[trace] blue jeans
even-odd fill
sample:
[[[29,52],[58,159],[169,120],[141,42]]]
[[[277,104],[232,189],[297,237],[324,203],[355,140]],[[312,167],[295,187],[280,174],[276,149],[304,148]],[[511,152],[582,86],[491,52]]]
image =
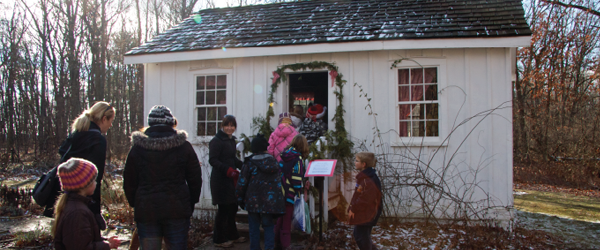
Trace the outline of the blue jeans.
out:
[[[359,249],[362,250],[375,250],[377,249],[371,240],[371,233],[373,226],[369,226],[355,225],[353,235]]]
[[[260,250],[260,228],[261,223],[264,231],[264,242],[265,249],[274,249],[274,220],[272,214],[256,213],[250,213],[249,211],[248,215],[249,225],[250,247],[251,250]]]
[[[190,218],[186,219],[179,219],[163,220],[155,222],[137,222],[137,226],[140,243],[142,250],[161,250],[163,238],[167,249],[178,249],[185,250],[187,249],[188,235],[190,224]]]

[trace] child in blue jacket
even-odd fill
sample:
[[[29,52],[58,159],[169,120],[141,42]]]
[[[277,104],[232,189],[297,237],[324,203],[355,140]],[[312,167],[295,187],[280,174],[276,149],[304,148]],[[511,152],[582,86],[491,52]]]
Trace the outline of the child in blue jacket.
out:
[[[376,161],[373,153],[369,152],[360,152],[356,154],[355,165],[355,169],[361,171],[356,177],[356,187],[348,211],[349,219],[348,224],[355,225],[353,235],[359,249],[364,250],[376,249],[371,240],[371,233],[373,226],[375,226],[382,212],[382,203],[381,182],[374,168]]]
[[[236,195],[239,206],[248,211],[250,242],[250,250],[260,250],[260,225],[264,228],[265,249],[274,249],[274,218],[280,216],[285,213],[285,204],[282,190],[281,177],[277,160],[266,151],[269,144],[266,139],[262,134],[258,134],[251,142],[251,149],[253,154],[245,159],[236,189]]]

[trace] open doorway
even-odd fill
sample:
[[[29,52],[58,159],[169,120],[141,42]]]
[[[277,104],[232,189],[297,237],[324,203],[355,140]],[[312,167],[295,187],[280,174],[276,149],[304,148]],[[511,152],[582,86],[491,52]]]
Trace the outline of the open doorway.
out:
[[[296,105],[301,105],[306,113],[309,103],[320,104],[324,106],[328,105],[328,72],[306,72],[304,73],[292,73],[288,75],[289,83],[289,106],[291,110]],[[328,117],[326,111],[325,118]]]

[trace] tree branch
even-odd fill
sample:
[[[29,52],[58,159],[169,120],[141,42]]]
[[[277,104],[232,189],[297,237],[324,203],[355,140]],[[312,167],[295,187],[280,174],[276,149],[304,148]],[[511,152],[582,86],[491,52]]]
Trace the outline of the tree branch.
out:
[[[565,3],[555,0],[540,0],[543,2],[550,4],[552,4],[568,8],[573,8],[578,9],[597,16],[600,17],[600,12],[587,7],[582,6],[569,3]]]

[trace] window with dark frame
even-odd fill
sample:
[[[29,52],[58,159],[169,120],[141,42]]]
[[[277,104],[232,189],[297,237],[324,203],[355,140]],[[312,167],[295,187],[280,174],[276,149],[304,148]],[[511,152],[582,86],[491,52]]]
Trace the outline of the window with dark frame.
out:
[[[438,94],[438,67],[420,67],[418,68],[404,68],[398,70],[398,94],[399,116],[399,133],[400,137],[435,137],[439,136],[439,114],[438,109],[439,105]]]
[[[227,109],[226,104],[227,104],[226,91],[227,80],[226,75],[205,75],[196,77],[196,99],[197,123],[197,136],[211,136],[216,134],[220,126],[220,124],[223,118],[227,113]]]

